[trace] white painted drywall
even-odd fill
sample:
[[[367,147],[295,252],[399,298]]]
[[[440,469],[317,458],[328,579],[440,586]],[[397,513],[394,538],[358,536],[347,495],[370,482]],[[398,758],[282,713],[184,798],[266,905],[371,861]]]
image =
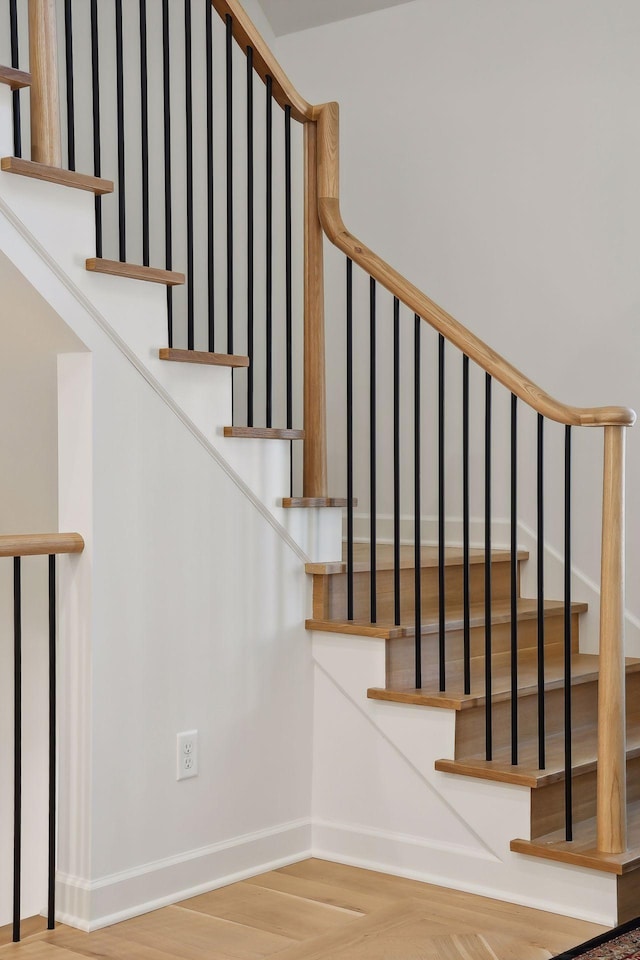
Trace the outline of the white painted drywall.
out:
[[[620,403],[639,408],[640,292],[636,259],[640,241],[640,196],[637,189],[640,135],[633,120],[639,77],[640,8],[629,0],[610,8],[596,0],[528,3],[505,0],[416,0],[406,5],[279,38],[275,49],[302,94],[313,102],[341,102],[342,207],[347,227],[489,344],[560,400],[580,405]],[[589,580],[599,580],[602,439],[600,431],[574,431],[574,564]],[[332,487],[344,487],[344,257],[327,255],[330,435],[341,442],[332,452]],[[379,511],[391,514],[391,302],[382,295],[379,311]],[[447,513],[455,520],[461,513],[460,357],[449,350]],[[628,515],[629,608],[638,618],[640,607],[633,585],[640,575],[640,443],[637,430],[629,432]],[[562,553],[562,430],[547,428],[547,534],[551,547]],[[497,516],[508,516],[508,398],[496,391],[494,437],[494,508]],[[409,467],[402,492],[403,514],[412,512],[411,318],[403,315],[403,463]],[[535,530],[535,420],[520,413],[520,515]],[[367,287],[356,279],[356,413],[366,425],[368,378]],[[472,370],[472,515],[482,517],[483,474],[482,439],[484,392],[483,379]],[[432,416],[423,440],[425,483],[423,512],[435,515],[436,430]],[[366,515],[368,490],[366,431],[356,428],[356,492]],[[437,345],[433,336],[424,347],[423,378],[433,411]]]
[[[322,4],[314,0],[259,0],[276,35],[280,36],[339,20],[355,17],[377,10],[392,7],[411,0],[323,0]]]

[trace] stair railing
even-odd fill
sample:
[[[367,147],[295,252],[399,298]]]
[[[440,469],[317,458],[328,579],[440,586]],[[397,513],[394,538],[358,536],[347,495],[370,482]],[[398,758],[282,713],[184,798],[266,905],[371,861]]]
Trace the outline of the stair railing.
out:
[[[13,559],[13,613],[14,715],[13,842],[13,908],[12,933],[13,943],[21,940],[22,829],[23,780],[22,745],[23,714],[22,701],[23,670],[22,617],[22,559],[26,557],[48,556],[48,665],[49,669],[48,738],[48,850],[47,913],[48,929],[55,929],[56,827],[57,822],[56,803],[57,737],[56,721],[57,617],[56,555],[82,553],[85,543],[78,533],[55,533],[38,535],[0,535],[0,557]]]
[[[354,619],[354,429],[353,324],[354,266],[362,270],[370,285],[371,454],[370,623],[376,624],[376,365],[377,285],[393,296],[394,464],[393,552],[395,625],[398,636],[414,635],[416,688],[422,686],[424,626],[421,621],[421,586],[420,413],[422,404],[419,355],[423,321],[438,334],[438,444],[439,690],[446,690],[446,661],[445,450],[446,344],[462,353],[463,596],[462,627],[465,694],[471,690],[471,613],[469,469],[470,419],[469,379],[471,362],[485,373],[485,648],[486,756],[491,759],[492,720],[491,573],[492,383],[504,386],[510,395],[511,706],[512,762],[518,763],[518,542],[518,401],[537,415],[537,453],[538,613],[544,610],[544,425],[548,419],[564,426],[564,674],[566,837],[572,839],[571,750],[571,666],[573,641],[571,597],[571,430],[579,425],[604,428],[604,477],[601,593],[597,795],[598,850],[617,853],[626,848],[624,656],[624,456],[626,428],[635,422],[635,412],[623,407],[578,408],[557,402],[448,314],[347,231],[340,214],[338,108],[335,103],[312,107],[298,95],[237,0],[213,0],[214,8],[225,23],[227,34],[227,129],[231,145],[233,99],[229,85],[232,75],[229,42],[233,37],[247,56],[248,73],[255,71],[266,85],[267,95],[285,110],[285,124],[293,119],[305,124],[305,209],[304,280],[305,285],[304,408],[305,432],[304,497],[327,497],[322,231],[347,258],[346,292],[347,302],[347,622]],[[412,631],[402,624],[401,501],[400,455],[401,307],[413,314],[415,359],[414,518],[415,581],[413,591],[415,622]],[[544,660],[544,617],[538,616],[538,727],[540,766],[545,763]],[[227,197],[228,257],[231,251],[233,209]],[[291,314],[287,307],[287,351],[290,358]],[[228,262],[227,287],[232,297],[233,267]],[[35,83],[52,84],[51,73]],[[233,177],[228,149],[227,178]],[[185,15],[188,19],[190,0],[185,0]],[[29,0],[48,5],[53,0]],[[229,325],[227,349],[232,345]],[[287,266],[291,251],[287,241]]]

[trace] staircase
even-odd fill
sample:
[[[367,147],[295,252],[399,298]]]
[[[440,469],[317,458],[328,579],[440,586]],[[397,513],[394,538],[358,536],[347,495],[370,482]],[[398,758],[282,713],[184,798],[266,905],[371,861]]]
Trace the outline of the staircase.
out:
[[[384,682],[361,684],[372,724],[385,724],[381,711],[393,703],[404,721],[417,709],[443,711],[453,736],[451,756],[434,757],[432,786],[459,778],[468,798],[478,781],[528,790],[528,836],[502,838],[509,849],[501,893],[508,892],[510,863],[548,864],[550,884],[585,880],[584,871],[593,871],[614,900],[619,923],[640,913],[640,798],[636,775],[640,758],[640,719],[637,708],[640,660],[624,658],[624,435],[636,415],[626,408],[574,408],[552,399],[350,234],[342,222],[339,203],[337,104],[310,106],[293,88],[236,0],[213,0],[213,7],[224,22],[227,54],[227,317],[225,353],[214,333],[210,298],[205,350],[195,348],[194,232],[189,226],[186,272],[174,270],[169,196],[166,209],[166,263],[155,267],[149,263],[148,169],[143,264],[126,260],[124,165],[119,163],[120,260],[102,256],[102,203],[108,204],[115,184],[102,176],[98,152],[93,176],[62,168],[57,130],[57,76],[38,59],[38,50],[55,48],[55,5],[47,0],[33,0],[30,45],[34,76],[13,66],[0,68],[0,82],[14,91],[38,87],[31,105],[32,161],[15,155],[1,159],[2,172],[95,194],[97,256],[82,255],[86,273],[162,285],[162,301],[149,299],[149,325],[132,335],[120,319],[120,336],[133,336],[139,364],[161,378],[176,400],[203,425],[207,412],[192,386],[204,368],[221,367],[246,378],[247,398],[238,417],[239,379],[230,387],[230,422],[215,423],[216,443],[225,451],[238,441],[250,453],[228,453],[230,463],[265,487],[255,494],[304,557],[313,584],[312,615],[306,623],[315,644],[332,643],[335,656],[342,642],[357,663],[357,638],[363,638],[363,659],[369,656],[368,640],[384,646]],[[285,358],[274,374],[271,200],[267,190],[266,353],[264,418],[256,415],[254,377],[259,376],[254,337],[252,85],[259,78],[267,90],[267,145],[274,103],[285,111]],[[602,427],[605,439],[600,654],[581,653],[580,624],[588,606],[572,596],[571,511],[571,429]],[[323,232],[346,257],[346,476],[343,490],[328,490],[323,285]],[[247,56],[248,286],[247,329],[240,338],[234,308],[233,96],[230,90],[235,42]],[[379,539],[376,512],[380,400],[376,395],[380,288],[393,296],[393,528],[391,538]],[[291,121],[304,124],[305,204],[303,426],[294,426],[291,171]],[[559,422],[564,432],[564,591],[551,599],[545,589],[544,428]],[[452,478],[446,475],[445,371],[450,371],[452,350],[462,372],[460,472],[463,506],[461,545],[452,547],[446,540],[446,503]],[[537,546],[535,559],[518,543],[518,415],[528,410],[537,422]],[[492,400],[504,387],[509,401],[510,457],[502,467],[510,476],[510,545],[498,548],[494,541],[492,431],[498,430]],[[370,290],[364,311],[370,361],[369,414],[358,422],[354,410],[364,405],[354,393],[355,270]],[[438,436],[437,492],[438,514],[435,538],[423,536],[425,420]],[[435,410],[425,410],[422,368],[427,332],[434,335],[438,359],[438,398]],[[470,463],[482,462],[483,543],[471,542]],[[470,430],[470,365],[484,377],[484,433],[475,439]],[[354,535],[359,501],[369,504],[370,537],[364,541]],[[413,330],[413,365],[408,374],[400,370],[401,336]],[[178,346],[178,307],[173,292],[186,287],[185,346]],[[521,573],[524,564],[536,565],[537,594],[522,596]],[[275,425],[273,394],[279,371],[285,388],[280,426]],[[158,342],[158,306],[166,302],[168,347]],[[401,497],[411,500],[410,537],[402,530]],[[303,444],[303,466],[296,472],[293,440]],[[401,412],[409,400],[414,404],[410,430]],[[363,470],[361,437],[367,437],[370,461]],[[402,478],[412,468],[410,499]],[[267,176],[272,177],[273,156],[267,146]],[[464,877],[443,876],[443,882],[464,884]],[[554,864],[576,869],[568,878]],[[186,203],[193,216],[193,183]],[[67,129],[73,129],[73,114],[68,104]],[[265,440],[278,452],[264,454]],[[344,514],[346,541],[339,529]]]

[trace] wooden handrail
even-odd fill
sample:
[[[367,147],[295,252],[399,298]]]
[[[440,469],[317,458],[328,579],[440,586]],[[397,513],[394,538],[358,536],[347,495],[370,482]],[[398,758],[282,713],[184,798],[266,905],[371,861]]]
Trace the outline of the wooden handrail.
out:
[[[48,534],[4,535],[0,536],[0,557],[34,556],[41,555],[77,554],[83,552],[85,544],[83,538],[77,533],[52,533]]]
[[[339,196],[339,109],[337,102],[314,107],[314,115],[318,123],[319,180],[318,188],[319,210],[323,228],[330,241],[379,282],[393,295],[432,326],[448,340],[510,391],[539,413],[550,419],[567,425],[584,426],[632,426],[636,420],[636,413],[629,408],[613,406],[590,408],[580,408],[564,404],[554,399],[480,339],[463,326],[349,232],[341,218]]]
[[[224,22],[229,14],[233,19],[232,32],[235,39],[244,52],[249,45],[253,48],[253,67],[264,82],[269,75],[273,80],[272,88],[273,96],[281,107],[290,106],[293,118],[304,124],[314,119],[313,108],[297,91],[279,64],[252,21],[237,0],[212,0],[213,7]]]

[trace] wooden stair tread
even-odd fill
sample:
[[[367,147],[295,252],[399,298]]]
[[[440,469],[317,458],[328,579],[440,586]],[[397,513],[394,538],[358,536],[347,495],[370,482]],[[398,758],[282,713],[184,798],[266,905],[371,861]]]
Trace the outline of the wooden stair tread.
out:
[[[31,73],[23,71],[10,67],[0,65],[0,83],[7,85],[14,91],[23,88],[30,87],[32,82],[32,77]]]
[[[238,438],[276,439],[287,440],[303,440],[305,435],[303,430],[282,428],[244,427],[232,426],[224,427],[224,436]]]
[[[249,356],[222,354],[202,351],[178,349],[174,348],[161,348],[159,351],[159,358],[166,361],[191,363],[203,365],[221,366],[235,368],[245,368],[249,366]]]
[[[347,573],[347,564],[344,556],[345,546],[342,561],[307,563],[305,569],[307,573],[315,575],[338,575]],[[394,544],[377,544],[376,551],[376,571],[394,570]],[[354,573],[369,572],[371,569],[369,544],[354,544]],[[422,546],[421,551],[421,568],[437,568],[439,564],[439,551],[437,546]],[[413,546],[400,546],[400,569],[415,569],[415,554]],[[450,548],[445,549],[445,567],[462,566],[463,560],[463,548]],[[511,555],[510,550],[494,550],[491,555],[492,563],[510,563]],[[483,564],[485,560],[485,552],[483,548],[470,549],[470,565]],[[518,561],[526,561],[529,557],[528,551],[518,550]]]
[[[297,498],[289,497],[282,500],[282,507],[286,509],[307,508],[328,508],[332,507],[345,508],[348,506],[348,498],[324,497],[318,497],[314,498],[306,497],[299,497]],[[354,508],[358,506],[358,500],[354,498],[352,502]]]
[[[398,690],[373,688],[368,691],[369,698],[374,699],[428,706],[444,706],[458,710],[484,705],[486,701],[484,689],[484,656],[471,659],[471,694],[464,695],[463,662],[459,660],[447,663],[446,689],[443,693],[439,691],[438,663],[434,662],[423,668],[423,685],[421,689],[406,689]],[[508,651],[492,656],[492,702],[496,703],[511,698],[511,655]],[[537,694],[537,651],[534,647],[518,651],[518,698]],[[564,683],[564,644],[553,644],[545,647],[545,691],[561,688]],[[599,657],[595,655],[573,653],[572,658],[572,686],[598,680]],[[640,672],[640,660],[628,658],[626,662],[627,673]]]
[[[0,160],[0,167],[2,171],[82,190],[99,195],[113,193],[114,185],[112,181],[34,162],[15,157],[5,157]]]
[[[573,827],[573,841],[567,842],[564,838],[564,830],[558,830],[532,841],[517,839],[511,841],[510,848],[512,852],[593,869],[622,876],[635,870],[640,866],[640,800],[627,804],[628,850],[620,854],[607,854],[599,852],[596,847],[596,817],[575,823]]]
[[[168,286],[181,285],[185,283],[185,277],[183,273],[101,258],[91,258],[86,260],[86,269],[91,272],[163,284]]]
[[[313,630],[396,639],[402,637],[415,637],[415,623],[408,623],[397,625],[381,622],[373,624],[363,619],[347,620],[331,620],[311,619],[306,621],[306,629]],[[491,623],[496,624],[511,622],[511,609],[510,600],[493,600]],[[461,606],[448,604],[446,611],[446,632],[457,631],[463,628],[463,612]],[[537,619],[537,599],[518,598],[518,621]],[[429,616],[423,613],[422,618],[422,636],[439,633],[439,613],[435,611]],[[485,608],[484,603],[470,606],[470,624],[472,628],[485,626]],[[545,600],[545,618],[564,615],[564,601]],[[588,604],[574,602],[571,609],[574,614],[586,612]]]
[[[515,767],[511,763],[510,747],[494,750],[494,759],[490,762],[479,756],[455,760],[444,759],[436,761],[435,767],[438,771],[488,780],[518,784],[536,789],[565,779],[564,756],[564,734],[554,734],[546,738],[546,766],[544,770],[538,769],[538,739],[521,740],[518,747],[519,763]],[[597,770],[597,726],[590,725],[573,729],[572,741],[572,771],[574,777]],[[640,729],[637,724],[627,731],[626,748],[627,761],[640,757]]]

